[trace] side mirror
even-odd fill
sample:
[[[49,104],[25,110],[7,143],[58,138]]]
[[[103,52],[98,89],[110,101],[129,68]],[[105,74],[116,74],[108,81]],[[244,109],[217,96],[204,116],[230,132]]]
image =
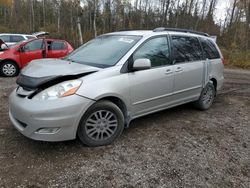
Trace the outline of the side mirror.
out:
[[[145,58],[146,59],[138,59],[134,61],[133,66],[133,70],[137,71],[142,70],[146,70],[151,68],[151,62],[150,60]]]

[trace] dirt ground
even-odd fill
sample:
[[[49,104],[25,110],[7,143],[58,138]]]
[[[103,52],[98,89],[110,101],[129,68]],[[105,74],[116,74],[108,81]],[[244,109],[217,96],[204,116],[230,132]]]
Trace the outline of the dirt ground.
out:
[[[0,187],[109,187],[236,187],[250,187],[250,72],[238,70],[225,70],[226,83],[223,90],[218,95],[215,103],[210,110],[203,112],[195,110],[190,104],[164,111],[133,121],[131,125],[116,142],[109,146],[96,148],[83,147],[78,140],[58,143],[37,142],[26,138],[13,128],[8,118],[8,95],[15,86],[15,79],[5,78],[0,78]]]

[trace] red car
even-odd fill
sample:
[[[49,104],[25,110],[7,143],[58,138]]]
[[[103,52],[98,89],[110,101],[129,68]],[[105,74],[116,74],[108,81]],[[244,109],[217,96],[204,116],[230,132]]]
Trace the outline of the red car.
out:
[[[72,46],[67,42],[63,40],[39,38],[37,39],[32,39],[21,42],[14,45],[6,49],[4,49],[0,50],[0,75],[10,77],[18,75],[19,71],[27,64],[31,61],[36,59],[47,58],[60,58],[65,56],[70,53],[74,50]]]

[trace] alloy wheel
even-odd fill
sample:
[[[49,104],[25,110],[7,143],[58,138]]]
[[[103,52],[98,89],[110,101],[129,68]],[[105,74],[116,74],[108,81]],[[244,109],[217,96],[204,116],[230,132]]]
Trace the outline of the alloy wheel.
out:
[[[96,141],[101,141],[106,140],[112,137],[115,133],[117,129],[118,125],[118,121],[116,116],[113,112],[106,110],[100,110],[91,114],[87,120],[86,119],[85,129],[87,136],[92,139]]]
[[[204,104],[209,105],[213,102],[214,94],[213,89],[211,87],[207,87],[202,97],[202,100]]]

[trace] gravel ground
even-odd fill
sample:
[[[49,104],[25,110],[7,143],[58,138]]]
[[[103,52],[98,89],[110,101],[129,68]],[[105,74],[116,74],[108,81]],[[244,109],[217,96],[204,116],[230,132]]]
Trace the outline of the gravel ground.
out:
[[[131,125],[115,143],[106,147],[90,148],[82,146],[78,140],[66,142],[52,143],[34,141],[26,138],[15,130],[8,119],[8,95],[15,86],[15,79],[5,78],[0,78],[0,187],[118,187],[237,187],[250,187],[250,72],[238,70],[225,70],[226,81],[224,89],[218,95],[216,101],[210,110],[203,112],[197,111],[190,104],[167,110],[133,121]]]

